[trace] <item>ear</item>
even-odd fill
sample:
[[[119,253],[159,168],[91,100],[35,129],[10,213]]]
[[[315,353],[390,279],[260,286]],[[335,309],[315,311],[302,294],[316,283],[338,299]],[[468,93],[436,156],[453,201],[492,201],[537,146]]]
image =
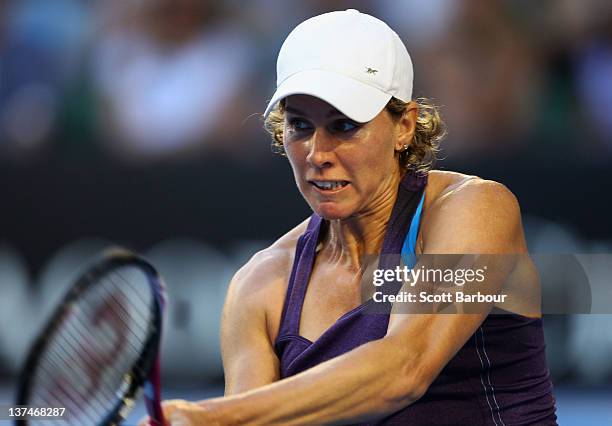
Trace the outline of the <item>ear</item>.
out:
[[[406,147],[411,145],[413,141],[415,132],[418,113],[418,104],[412,100],[407,106],[403,115],[397,123],[397,136],[395,149],[398,151],[404,151]]]

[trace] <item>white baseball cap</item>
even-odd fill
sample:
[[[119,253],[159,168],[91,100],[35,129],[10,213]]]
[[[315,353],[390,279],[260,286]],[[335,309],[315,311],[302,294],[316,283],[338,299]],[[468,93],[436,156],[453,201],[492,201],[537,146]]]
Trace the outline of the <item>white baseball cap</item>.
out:
[[[277,102],[290,95],[305,94],[322,99],[356,122],[366,122],[372,120],[385,106],[392,96],[408,103],[411,99],[413,84],[413,69],[411,59],[401,39],[387,24],[376,18],[352,9],[315,16],[299,24],[288,36],[281,47],[277,61],[277,88],[265,111],[264,116],[268,115]]]

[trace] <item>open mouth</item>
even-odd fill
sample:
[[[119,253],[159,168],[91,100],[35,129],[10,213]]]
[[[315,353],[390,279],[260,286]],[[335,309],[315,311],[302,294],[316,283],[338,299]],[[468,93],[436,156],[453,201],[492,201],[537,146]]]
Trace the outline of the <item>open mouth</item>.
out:
[[[325,181],[313,180],[308,182],[318,189],[322,191],[336,191],[346,187],[350,182],[341,180],[335,181]]]

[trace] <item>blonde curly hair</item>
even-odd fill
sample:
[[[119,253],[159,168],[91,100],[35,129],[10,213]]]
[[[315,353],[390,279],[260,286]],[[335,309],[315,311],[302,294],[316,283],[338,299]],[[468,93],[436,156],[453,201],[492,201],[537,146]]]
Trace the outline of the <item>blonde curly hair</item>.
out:
[[[399,158],[400,166],[417,173],[425,173],[433,167],[437,158],[440,143],[446,134],[446,128],[438,108],[428,98],[419,98],[415,100],[418,106],[417,122],[413,141],[406,150],[401,152]],[[285,103],[283,98],[264,120],[264,128],[270,135],[272,140],[271,144],[272,152],[285,156],[283,140]],[[407,109],[408,103],[392,97],[385,107],[394,120],[399,120]]]

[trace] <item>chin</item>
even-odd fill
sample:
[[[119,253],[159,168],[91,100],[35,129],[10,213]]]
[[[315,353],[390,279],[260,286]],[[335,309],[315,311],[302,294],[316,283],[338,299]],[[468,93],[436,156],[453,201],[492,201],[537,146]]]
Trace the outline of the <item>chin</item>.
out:
[[[314,206],[313,211],[314,211],[325,220],[340,220],[345,219],[351,216],[352,211],[346,208],[335,203],[325,203]]]

